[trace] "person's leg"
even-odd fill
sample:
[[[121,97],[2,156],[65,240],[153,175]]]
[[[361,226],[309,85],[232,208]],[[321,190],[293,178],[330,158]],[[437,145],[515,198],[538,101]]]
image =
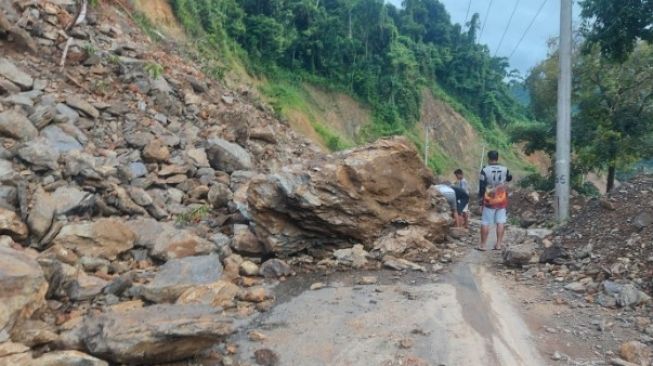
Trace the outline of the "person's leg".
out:
[[[503,242],[505,231],[505,224],[507,220],[506,209],[501,209],[496,211],[496,217],[497,229],[496,227],[497,235],[497,240],[495,248],[499,250],[503,248]]]
[[[489,229],[491,225],[494,225],[495,210],[489,208],[483,207],[482,210],[482,214],[481,237],[481,242],[479,246],[479,250],[486,250],[487,241],[489,233]]]

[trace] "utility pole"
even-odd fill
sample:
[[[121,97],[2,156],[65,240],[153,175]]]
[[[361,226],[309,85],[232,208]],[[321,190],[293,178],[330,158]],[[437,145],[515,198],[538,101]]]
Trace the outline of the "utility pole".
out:
[[[429,139],[429,134],[430,128],[428,124],[428,122],[425,127],[425,134],[424,153],[424,161],[427,168],[428,166],[428,159]]]
[[[572,0],[561,0],[560,33],[559,56],[559,69],[557,115],[556,154],[555,170],[556,196],[556,215],[558,222],[565,222],[569,216],[570,170],[571,114],[571,105],[572,53]]]

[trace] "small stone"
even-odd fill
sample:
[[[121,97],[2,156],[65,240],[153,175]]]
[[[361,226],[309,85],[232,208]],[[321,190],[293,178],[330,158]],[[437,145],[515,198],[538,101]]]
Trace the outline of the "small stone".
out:
[[[409,349],[413,347],[414,343],[411,339],[407,338],[403,338],[399,343],[399,347],[402,349]]]
[[[148,143],[145,147],[143,151],[143,157],[146,161],[157,162],[167,162],[170,158],[170,152],[168,148],[162,141],[158,139],[154,139]]]
[[[315,282],[317,283],[313,283],[310,287],[310,290],[318,290],[323,288],[327,286],[324,283],[320,282]]]
[[[242,291],[237,296],[239,300],[243,301],[256,303],[260,303],[266,300],[273,298],[272,294],[270,294],[268,290],[263,287],[258,286],[256,287],[251,287],[246,289]]]
[[[97,109],[85,100],[84,100],[82,96],[76,95],[68,95],[66,99],[66,104],[71,107],[78,110],[95,119],[99,117],[100,113]]]
[[[573,282],[568,284],[564,287],[564,288],[571,291],[581,293],[586,291],[586,288],[584,284],[580,282]]]
[[[259,271],[260,275],[266,278],[275,278],[288,276],[292,274],[292,270],[290,266],[285,262],[277,258],[273,258],[266,261],[260,266]]]
[[[259,342],[264,340],[268,338],[265,335],[259,331],[254,330],[249,332],[248,337],[250,341]]]
[[[258,275],[259,271],[259,266],[254,263],[250,261],[244,261],[240,264],[239,268],[239,272],[241,275],[248,276],[254,276]]]
[[[555,351],[551,357],[551,359],[555,361],[559,361],[562,360],[562,355],[557,351]]]
[[[263,366],[275,366],[279,364],[279,356],[273,351],[269,349],[260,349],[254,352],[254,356],[257,364]]]
[[[363,285],[372,285],[377,283],[378,279],[376,276],[363,276],[358,282],[358,284]]]
[[[626,361],[639,365],[651,365],[652,357],[652,352],[648,346],[638,341],[630,341],[622,344],[619,349],[619,356]]]

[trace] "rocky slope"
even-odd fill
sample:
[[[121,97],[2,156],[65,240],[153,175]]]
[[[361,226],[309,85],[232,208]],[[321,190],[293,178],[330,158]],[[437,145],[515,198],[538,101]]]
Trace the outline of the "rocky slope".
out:
[[[74,0],[15,1],[3,1],[0,7],[0,314],[0,365],[60,365],[155,364],[206,356],[218,363],[230,347],[219,347],[224,338],[247,322],[252,314],[269,309],[274,300],[269,284],[294,272],[291,265],[304,265],[427,270],[415,261],[433,262],[447,251],[435,243],[445,239],[450,221],[444,200],[428,188],[434,177],[422,167],[417,150],[405,139],[384,140],[373,145],[328,156],[273,117],[268,106],[252,100],[247,89],[234,91],[206,78],[193,63],[176,53],[172,44],[149,42],[121,1],[80,10]]]

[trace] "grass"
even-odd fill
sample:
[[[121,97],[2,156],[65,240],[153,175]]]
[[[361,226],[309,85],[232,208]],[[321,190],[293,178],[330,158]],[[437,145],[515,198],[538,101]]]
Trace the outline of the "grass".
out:
[[[319,120],[320,112],[315,101],[310,96],[300,85],[286,80],[276,78],[273,80],[269,80],[260,88],[262,93],[268,98],[278,118],[284,119],[288,117],[289,112],[294,111],[299,112],[307,118],[315,131],[320,137],[327,148],[332,151],[337,151],[347,149],[353,147],[354,143],[336,131]]]
[[[209,205],[203,205],[188,209],[186,212],[185,212],[176,216],[176,223],[179,225],[186,225],[194,223],[198,223],[205,219],[208,215],[210,211]]]

